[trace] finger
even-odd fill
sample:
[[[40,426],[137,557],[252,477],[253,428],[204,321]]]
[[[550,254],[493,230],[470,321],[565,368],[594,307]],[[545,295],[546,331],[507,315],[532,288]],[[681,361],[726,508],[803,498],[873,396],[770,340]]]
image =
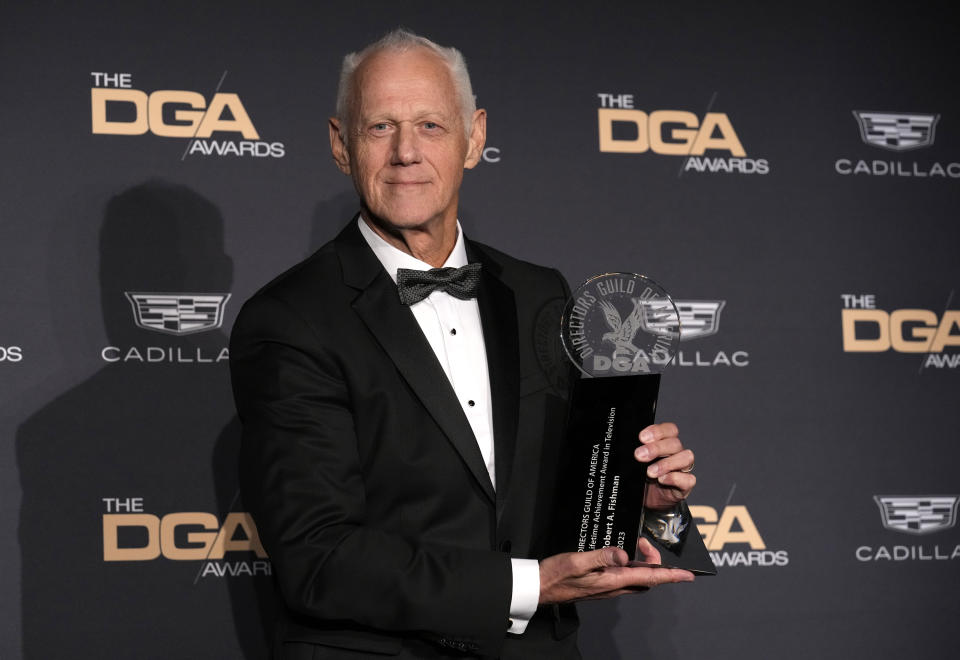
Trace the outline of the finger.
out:
[[[598,550],[580,553],[568,553],[573,567],[572,574],[584,574],[596,570],[625,566],[629,560],[626,552],[619,548],[607,547]]]
[[[675,489],[682,492],[684,497],[695,487],[697,480],[695,475],[688,473],[678,471],[674,471],[657,477],[657,483],[665,487]]]
[[[654,478],[675,471],[685,470],[693,466],[695,460],[694,453],[688,449],[684,449],[673,454],[665,456],[650,465],[647,471],[647,476]],[[644,449],[650,449],[650,447],[644,447]]]
[[[640,432],[639,438],[642,443],[646,444],[668,437],[676,437],[680,434],[677,425],[670,422],[655,424],[647,427]]]
[[[627,595],[643,593],[649,591],[650,587],[658,585],[625,585],[625,586],[609,591],[591,594],[582,598],[581,600],[592,600],[612,598]],[[668,582],[672,583],[694,581],[686,576],[680,578],[676,577],[660,584]],[[662,571],[667,569],[656,569]]]
[[[640,567],[622,567],[618,566],[592,572],[574,581],[559,599],[560,601],[605,598],[636,591],[671,582],[693,581],[693,575],[687,571],[676,569]],[[559,602],[548,598],[542,602]]]
[[[639,447],[634,451],[636,459],[642,462],[649,462],[659,457],[668,456],[681,452],[684,448],[679,438],[675,437],[669,437]]]
[[[594,600],[612,598],[627,595],[643,593],[649,590],[649,587],[641,586],[627,586],[627,587],[610,591],[592,595],[584,598],[581,600]]]
[[[680,569],[675,569],[657,568],[655,569],[648,569],[654,573],[647,584],[651,587],[669,583],[688,582],[692,582],[695,578],[694,574],[688,571]]]
[[[597,551],[600,552],[602,564],[597,568],[616,567],[625,566],[629,562],[629,558],[626,552],[620,548],[612,547],[607,547]]]
[[[663,510],[672,508],[689,497],[691,489],[683,489],[670,485],[665,485],[658,482],[652,482],[647,489],[644,501],[644,506],[652,510]]]
[[[637,548],[640,553],[642,553],[645,563],[660,564],[662,560],[659,551],[651,544],[649,540],[641,536],[637,543]]]
[[[635,567],[633,568],[609,569],[618,571],[613,582],[614,586],[605,585],[608,591],[616,589],[637,588],[635,587],[647,588],[669,583],[694,581],[695,576],[687,570],[668,568]]]

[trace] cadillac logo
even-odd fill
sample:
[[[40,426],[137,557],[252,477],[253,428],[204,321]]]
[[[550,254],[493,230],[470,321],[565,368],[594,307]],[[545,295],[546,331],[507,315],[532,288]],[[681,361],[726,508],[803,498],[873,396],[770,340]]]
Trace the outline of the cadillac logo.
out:
[[[893,113],[854,111],[853,113],[859,124],[861,136],[864,142],[870,145],[896,151],[905,151],[933,145],[935,128],[940,116],[935,114]]]
[[[955,525],[959,498],[955,496],[874,496],[880,510],[884,527],[891,530],[917,535],[930,533],[951,528]]]
[[[222,326],[224,307],[232,294],[154,293],[145,293],[125,292],[132,306],[136,325],[143,329],[181,336],[212,330]]]
[[[720,314],[724,307],[726,301],[675,301],[679,314],[681,331],[680,336],[680,341],[685,341],[702,338],[716,334],[719,329]]]

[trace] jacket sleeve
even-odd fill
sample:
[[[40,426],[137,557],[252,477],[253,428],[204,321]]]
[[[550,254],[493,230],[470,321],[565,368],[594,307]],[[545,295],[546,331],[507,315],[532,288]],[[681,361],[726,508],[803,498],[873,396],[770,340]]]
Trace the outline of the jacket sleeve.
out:
[[[243,428],[240,462],[242,495],[268,551],[285,604],[299,614],[326,621],[346,621],[384,631],[425,634],[447,645],[493,655],[502,643],[507,626],[512,577],[509,555],[491,551],[426,543],[370,526],[365,518],[365,491],[356,434],[350,393],[335,351],[285,302],[261,293],[244,305],[231,336],[231,374],[236,404]]]

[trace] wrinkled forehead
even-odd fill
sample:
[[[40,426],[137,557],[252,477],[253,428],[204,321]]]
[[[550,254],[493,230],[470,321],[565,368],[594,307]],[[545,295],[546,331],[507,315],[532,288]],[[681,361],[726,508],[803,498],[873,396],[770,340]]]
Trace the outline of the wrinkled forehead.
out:
[[[354,110],[367,114],[372,111],[386,110],[388,106],[416,105],[421,109],[458,114],[459,110],[453,78],[447,64],[440,56],[426,48],[417,48],[405,51],[384,50],[371,54],[360,64],[355,73],[352,92],[352,105]]]

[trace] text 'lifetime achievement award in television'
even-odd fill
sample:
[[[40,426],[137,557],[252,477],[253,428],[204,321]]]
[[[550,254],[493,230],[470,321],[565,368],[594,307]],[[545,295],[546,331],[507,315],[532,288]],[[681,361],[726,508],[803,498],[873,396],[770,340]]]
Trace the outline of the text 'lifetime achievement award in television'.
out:
[[[654,422],[661,375],[676,353],[680,338],[680,314],[667,292],[650,278],[632,273],[608,273],[588,279],[572,295],[562,314],[561,340],[568,356],[583,374],[574,387],[559,481],[556,524],[558,551],[588,551],[610,546],[623,548],[630,555],[633,565],[680,567],[700,574],[717,574],[685,503],[664,499],[662,490],[646,474],[648,465],[635,460],[639,431]],[[660,563],[653,563],[637,548],[641,538],[647,539],[660,554]]]

